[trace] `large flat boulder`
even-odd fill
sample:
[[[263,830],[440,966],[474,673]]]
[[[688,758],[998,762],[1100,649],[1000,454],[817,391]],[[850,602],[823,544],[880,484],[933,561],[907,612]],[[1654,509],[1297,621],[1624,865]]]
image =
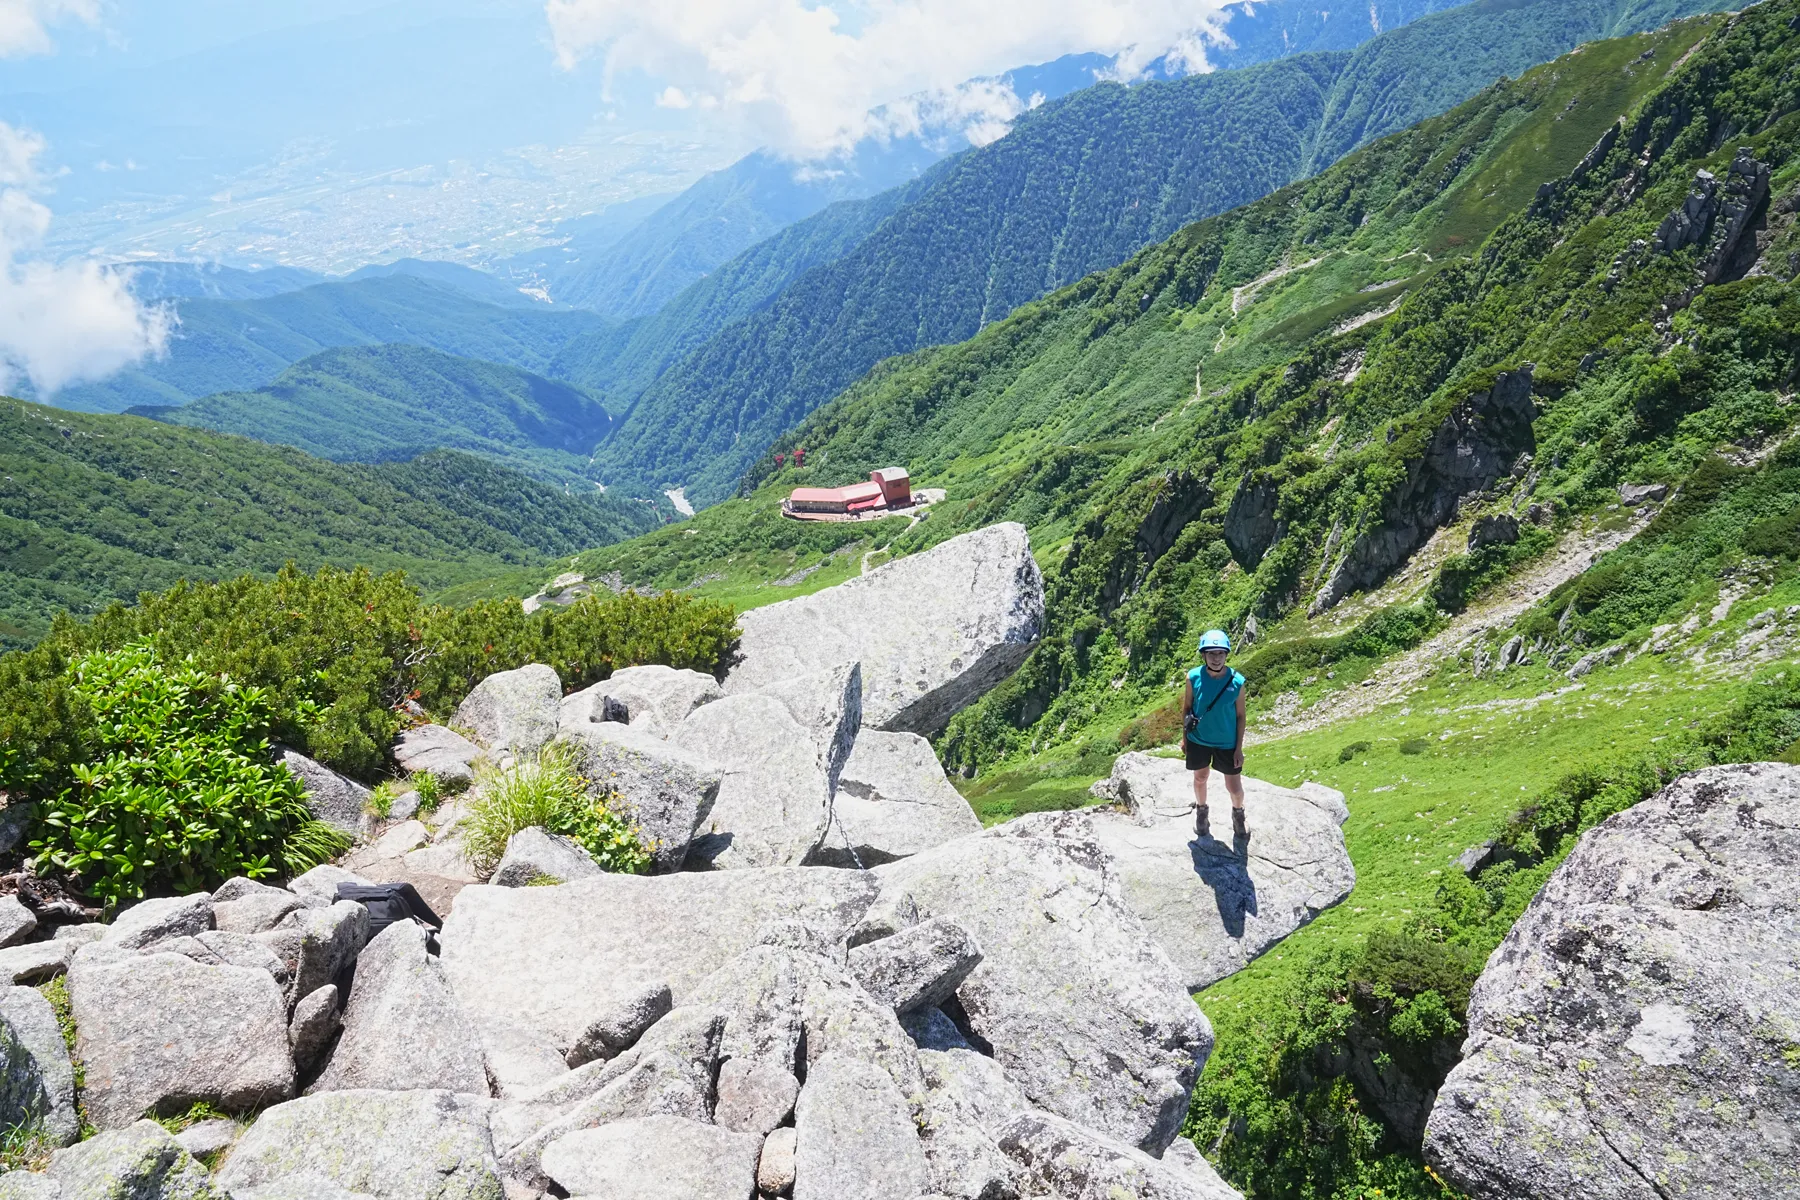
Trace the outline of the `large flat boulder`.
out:
[[[930,550],[885,565],[833,588],[743,613],[739,655],[724,683],[727,694],[739,694],[852,661],[862,664],[864,725],[930,735],[942,729],[952,716],[1013,672],[1041,637],[1044,620],[1043,582],[1023,526],[1009,522],[953,538]]]
[[[59,1185],[61,1200],[225,1200],[224,1193],[214,1187],[205,1167],[183,1148],[176,1139],[154,1121],[142,1120],[116,1131],[106,1132],[55,1154],[44,1176]]]
[[[48,1001],[32,987],[0,988],[0,1129],[31,1125],[37,1127],[57,1146],[73,1143],[79,1135],[81,1122],[76,1106],[73,1067],[55,1015]]]
[[[386,927],[361,951],[345,1015],[343,1032],[325,1069],[309,1092],[373,1089],[394,1091],[441,1090],[487,1096],[488,1088],[480,1038],[473,1023],[457,1003],[438,960],[428,955],[425,929],[412,921],[400,921]]]
[[[616,798],[616,810],[637,825],[642,839],[651,851],[654,872],[663,873],[679,870],[686,862],[694,836],[712,814],[725,773],[704,750],[693,751],[673,743],[643,727],[612,722],[595,722],[563,727],[562,742],[573,750],[575,766],[591,792]]]
[[[753,1195],[761,1138],[674,1116],[645,1116],[569,1133],[546,1147],[541,1157],[544,1172],[571,1195],[598,1200],[748,1200]]]
[[[1118,1200],[1121,1196],[1140,1200],[1244,1200],[1241,1194],[1224,1182],[1197,1152],[1192,1155],[1152,1157],[1138,1149],[1047,1113],[1034,1112],[1015,1117],[999,1135],[1000,1148],[1020,1165],[1029,1195],[1053,1195],[1064,1200]]]
[[[468,784],[474,779],[473,763],[483,755],[482,748],[447,727],[431,724],[402,731],[392,750],[396,761],[409,774],[428,772],[446,782]]]
[[[452,721],[454,727],[470,730],[477,742],[491,751],[531,755],[557,735],[562,699],[561,681],[554,668],[541,664],[530,664],[516,669],[493,674],[480,681],[458,707]]]
[[[548,1032],[565,1052],[596,1018],[651,984],[667,981],[679,1006],[700,980],[752,946],[765,923],[790,919],[840,935],[858,921],[876,892],[872,877],[817,867],[646,876],[607,875],[554,887],[518,888],[475,886],[463,890],[440,935],[443,967],[461,1003],[472,1012],[524,1020]]]
[[[797,1105],[794,1200],[840,1200],[852,1196],[864,1200],[914,1200],[928,1190],[930,1171],[908,1101],[884,1069],[865,1059],[829,1052],[812,1065]]]
[[[1460,1191],[1477,1198],[1624,1197],[1707,1197],[1767,1200],[1800,1194],[1800,1089],[1795,1086],[1794,1046],[1800,1042],[1800,851],[1800,768],[1776,763],[1699,770],[1586,833],[1490,958],[1470,1001],[1464,1057],[1441,1088],[1426,1129],[1425,1157]]]
[[[1125,901],[1122,879],[1085,813],[1035,814],[877,869],[882,892],[863,923],[866,928],[903,928],[917,920],[944,916],[970,932],[984,958],[956,991],[972,1031],[992,1046],[993,1056],[1036,1105],[1158,1155],[1178,1132],[1196,1079],[1212,1047],[1212,1029],[1187,992],[1181,974]]]
[[[505,852],[491,879],[494,885],[514,887],[528,886],[538,881],[547,880],[561,883],[602,874],[603,869],[581,845],[571,839],[547,832],[542,827],[535,826],[518,831],[509,838]]]
[[[77,1054],[85,1066],[84,1102],[93,1123],[100,1129],[123,1129],[149,1112],[168,1114],[203,1100],[230,1113],[246,1111],[291,1097],[296,1082],[287,1029],[287,1006],[280,987],[267,971],[239,966],[205,966],[177,953],[131,954],[101,943],[81,948],[70,971],[68,989],[78,1033]]]
[[[863,689],[860,664],[847,662],[824,671],[784,679],[760,689],[760,694],[780,700],[807,735],[815,749],[818,764],[826,777],[828,791],[835,793],[842,772],[856,743],[862,720],[861,702]]]
[[[1125,900],[1172,959],[1189,989],[1196,991],[1230,975],[1349,894],[1356,878],[1338,821],[1328,808],[1303,794],[1248,777],[1244,781],[1249,841],[1232,842],[1226,800],[1215,805],[1208,837],[1196,836],[1192,805],[1191,776],[1181,761],[1134,753],[1120,756],[1114,772],[1133,802],[1131,813],[1100,811],[1092,814],[1094,833],[1116,862]]]
[[[364,829],[365,807],[370,795],[370,789],[291,749],[282,749],[278,759],[301,783],[305,789],[308,806],[315,818],[353,837],[359,836]]]
[[[689,865],[719,869],[796,866],[806,861],[825,838],[831,819],[831,794],[828,776],[813,738],[779,698],[764,695],[731,695],[700,708],[670,736],[669,744],[695,756],[709,759],[724,769],[713,810],[689,849]]]
[[[622,713],[626,724],[663,738],[699,707],[724,695],[717,681],[711,675],[660,665],[644,665],[617,670],[609,679],[566,697],[561,704],[561,721],[565,728],[587,723],[612,720],[608,715]]]
[[[833,803],[838,836],[827,842],[826,865],[872,867],[912,855],[981,829],[980,821],[965,798],[950,784],[928,740],[914,733],[863,729],[840,777]]]
[[[311,1176],[349,1192],[390,1200],[502,1200],[502,1186],[488,1131],[488,1100],[446,1091],[391,1091],[357,1090],[311,1095],[267,1110],[243,1136],[216,1177],[217,1183],[235,1196]]]

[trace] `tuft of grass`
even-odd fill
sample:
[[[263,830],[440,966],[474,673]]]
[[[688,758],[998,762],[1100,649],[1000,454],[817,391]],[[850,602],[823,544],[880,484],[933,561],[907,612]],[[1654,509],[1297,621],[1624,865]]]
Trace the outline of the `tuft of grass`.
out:
[[[0,1174],[16,1171],[41,1171],[48,1166],[52,1154],[57,1147],[37,1122],[33,1121],[0,1130]]]
[[[179,1114],[152,1118],[171,1134],[178,1134],[191,1127],[206,1121],[220,1119],[232,1119],[230,1114],[226,1113],[205,1101],[197,1101],[186,1112]]]
[[[282,861],[285,872],[291,878],[347,853],[354,843],[348,835],[318,820],[308,820],[290,831],[282,848]]]
[[[545,873],[539,873],[528,880],[524,886],[529,887],[546,887],[562,885],[565,881],[553,875]]]
[[[1429,739],[1416,737],[1404,740],[1400,743],[1399,750],[1402,755],[1415,756],[1424,754],[1430,746]]]
[[[612,811],[608,795],[593,795],[575,767],[572,747],[553,743],[533,757],[523,758],[507,769],[484,768],[478,779],[478,789],[465,825],[467,853],[484,877],[496,868],[512,835],[535,826],[570,838],[585,848],[603,869],[621,873],[643,874],[650,865],[650,854],[635,826]]]
[[[430,771],[420,771],[409,778],[418,799],[418,810],[420,815],[428,815],[436,811],[446,797],[446,789],[443,781]]]
[[[400,793],[393,781],[384,781],[372,790],[365,803],[365,810],[378,820],[387,820]]]

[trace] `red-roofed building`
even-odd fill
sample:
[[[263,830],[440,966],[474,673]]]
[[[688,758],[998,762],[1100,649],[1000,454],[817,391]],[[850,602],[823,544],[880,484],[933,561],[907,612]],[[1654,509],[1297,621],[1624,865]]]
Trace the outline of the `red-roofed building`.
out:
[[[827,519],[857,516],[878,511],[910,508],[913,503],[908,472],[903,468],[887,468],[871,472],[871,481],[838,488],[796,488],[782,506],[784,514],[799,519]]]

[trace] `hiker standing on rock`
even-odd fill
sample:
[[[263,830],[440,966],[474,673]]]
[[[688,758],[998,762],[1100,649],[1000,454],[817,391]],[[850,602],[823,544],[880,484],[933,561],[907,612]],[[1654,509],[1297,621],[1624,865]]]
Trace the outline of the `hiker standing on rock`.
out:
[[[1198,643],[1203,666],[1190,670],[1184,691],[1185,763],[1192,773],[1197,836],[1209,836],[1208,781],[1214,767],[1222,773],[1233,805],[1233,837],[1248,838],[1241,774],[1244,761],[1243,742],[1246,720],[1245,678],[1227,665],[1231,640],[1223,630],[1207,630]]]

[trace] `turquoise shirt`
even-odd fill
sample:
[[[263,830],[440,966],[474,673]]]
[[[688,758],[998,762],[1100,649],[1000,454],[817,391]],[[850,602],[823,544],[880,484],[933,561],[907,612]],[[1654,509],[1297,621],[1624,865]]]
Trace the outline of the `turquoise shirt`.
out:
[[[1194,701],[1193,714],[1199,717],[1199,724],[1189,739],[1197,744],[1213,748],[1236,749],[1238,744],[1236,707],[1238,696],[1245,684],[1245,678],[1230,668],[1221,676],[1211,676],[1202,665],[1190,671],[1187,676],[1193,690]]]

